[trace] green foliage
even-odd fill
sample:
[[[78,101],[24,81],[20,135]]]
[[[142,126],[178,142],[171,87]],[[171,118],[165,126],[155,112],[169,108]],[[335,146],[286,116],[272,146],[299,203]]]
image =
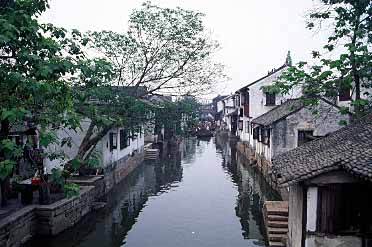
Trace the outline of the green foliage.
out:
[[[54,168],[53,167],[52,172],[50,176],[50,182],[62,188],[63,188],[64,184],[65,184],[64,179],[62,175],[62,170],[60,169]]]
[[[73,197],[74,196],[78,196],[80,192],[80,186],[78,184],[72,183],[66,183],[64,186],[64,192],[66,197],[69,198]]]
[[[129,27],[127,33],[116,33],[111,31],[91,32],[91,46],[109,59],[113,66],[115,73],[115,80],[119,85],[132,86],[137,89],[145,86],[148,92],[133,92],[140,96],[152,93],[161,93],[179,95],[206,93],[222,77],[222,66],[213,62],[212,57],[219,45],[208,37],[202,22],[202,13],[177,8],[173,9],[155,6],[146,1],[141,8],[133,11],[129,19]]]
[[[11,160],[4,160],[0,162],[0,179],[3,180],[12,173],[15,162]]]
[[[17,163],[15,161],[19,159],[23,154],[23,150],[19,147],[17,146],[15,142],[9,139],[4,139],[0,141],[0,152],[2,155],[2,159],[0,159],[0,179],[3,180],[13,172],[14,165]]]
[[[272,87],[272,90],[280,89],[280,92],[287,94],[292,89],[299,86],[303,87],[305,98],[311,98],[318,102],[322,98],[333,98],[337,97],[341,89],[349,89],[353,94],[351,108],[347,111],[353,113],[356,118],[360,117],[370,110],[372,100],[368,92],[363,95],[362,93],[371,89],[372,85],[372,75],[371,71],[372,65],[372,2],[367,0],[339,0],[335,1],[321,0],[324,8],[318,8],[309,15],[310,19],[307,27],[311,29],[325,22],[329,23],[332,28],[332,34],[328,37],[328,41],[324,46],[324,52],[327,56],[323,55],[323,52],[317,51],[313,51],[313,58],[317,59],[314,66],[308,66],[307,62],[301,62],[294,66],[290,67]],[[329,59],[329,53],[334,54]],[[347,112],[343,108],[342,112]]]
[[[1,134],[0,138],[2,145],[0,152],[0,159],[7,167],[1,170],[7,173],[0,173],[3,178],[11,173],[11,166],[20,155],[19,147],[13,146],[11,151],[9,146],[11,126],[23,126],[25,121],[30,126],[35,126],[41,130],[40,143],[44,148],[57,141],[52,130],[61,126],[74,128],[78,127],[78,121],[75,114],[69,114],[74,111],[71,83],[74,74],[79,74],[84,69],[84,65],[81,61],[84,57],[81,47],[83,37],[76,31],[68,32],[64,29],[55,27],[50,24],[40,24],[37,17],[48,8],[48,1],[44,0],[26,1],[16,0],[14,1],[2,1],[0,11],[0,69],[0,108]]]
[[[178,8],[173,9],[157,7],[146,1],[139,9],[133,11],[129,19],[128,31],[124,33],[116,33],[111,31],[91,32],[87,33],[84,40],[89,40],[88,45],[103,57],[84,62],[84,68],[77,78],[74,92],[75,106],[82,118],[88,118],[92,120],[87,133],[80,147],[77,157],[89,165],[97,165],[90,158],[92,149],[97,143],[112,127],[123,126],[132,130],[137,129],[147,123],[164,122],[164,126],[173,128],[181,114],[179,109],[173,104],[166,104],[159,106],[155,106],[147,101],[149,96],[158,94],[179,95],[202,93],[207,93],[224,76],[222,71],[223,66],[212,61],[212,57],[218,46],[216,41],[211,40],[204,28],[202,20],[203,14]],[[161,118],[154,119],[154,116],[164,116]],[[165,111],[173,113],[167,115]],[[96,130],[95,135],[92,130]]]

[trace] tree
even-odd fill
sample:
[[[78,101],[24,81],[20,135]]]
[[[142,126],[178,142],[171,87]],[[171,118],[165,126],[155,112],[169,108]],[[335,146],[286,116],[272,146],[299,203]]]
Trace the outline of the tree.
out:
[[[307,104],[314,105],[318,104],[321,98],[326,98],[330,99],[337,97],[341,91],[351,91],[351,107],[342,107],[341,112],[344,113],[353,114],[353,120],[362,116],[371,109],[371,99],[369,90],[372,85],[372,55],[371,51],[372,37],[372,2],[368,0],[321,0],[322,7],[315,10],[310,13],[310,20],[307,25],[308,29],[313,29],[318,26],[320,29],[325,22],[332,27],[332,33],[328,38],[328,42],[323,47],[326,54],[316,51],[312,52],[316,64],[311,66],[306,62],[301,62],[294,66],[290,67],[270,89],[276,91],[287,93],[294,87],[302,86]],[[327,56],[331,52],[331,59]]]
[[[74,30],[70,33],[63,29],[57,28],[50,24],[40,24],[36,18],[48,7],[48,0],[8,0],[0,2],[0,57],[0,119],[1,123],[0,132],[0,180],[4,182],[8,176],[12,173],[17,160],[22,154],[22,146],[16,144],[11,137],[12,127],[23,126],[26,121],[25,132],[30,128],[40,131],[40,139],[39,144],[45,149],[50,143],[58,141],[52,130],[62,127],[76,128],[80,122],[71,114],[73,102],[71,84],[69,78],[79,70],[84,55],[79,46],[84,43],[83,38],[78,31]],[[2,196],[3,204],[6,196]]]
[[[110,63],[112,69],[111,86],[121,87],[126,92],[120,96],[125,101],[130,99],[139,106],[142,102],[137,99],[143,99],[150,95],[160,94],[173,95],[181,95],[201,93],[208,93],[223,75],[222,66],[213,62],[212,56],[218,47],[217,43],[209,38],[204,28],[201,13],[186,10],[179,8],[173,9],[156,7],[147,2],[138,10],[134,10],[130,17],[128,31],[124,33],[116,33],[111,31],[91,32],[87,35],[91,38],[90,44],[95,54],[99,54]],[[89,128],[80,146],[77,158],[87,159],[89,152],[93,149],[102,136],[106,135],[111,128],[124,122],[128,125],[132,120],[124,121],[139,116],[144,110],[133,112],[130,107],[126,108],[121,107],[121,111],[114,114],[107,114],[107,111],[95,111],[100,114],[90,114],[92,110],[82,114],[91,120]],[[115,96],[116,101],[121,99]],[[93,133],[94,129],[99,131]],[[147,106],[142,103],[142,107]]]

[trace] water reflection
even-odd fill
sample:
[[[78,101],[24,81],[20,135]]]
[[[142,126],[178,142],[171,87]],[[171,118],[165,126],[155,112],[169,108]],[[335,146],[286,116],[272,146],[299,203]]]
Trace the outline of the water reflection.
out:
[[[262,209],[264,201],[269,200],[279,200],[280,198],[279,194],[272,190],[268,183],[266,182],[261,174],[249,165],[249,161],[236,151],[236,143],[230,141],[223,137],[216,138],[216,149],[222,154],[223,158],[222,166],[223,166],[231,177],[233,182],[237,185],[239,194],[238,195],[235,209],[236,211],[236,216],[239,217],[242,228],[242,236],[246,239],[260,239],[264,234],[265,229],[262,214]]]
[[[161,246],[264,246],[261,209],[264,200],[277,198],[257,172],[247,166],[247,161],[238,156],[234,145],[230,145],[227,140],[218,138],[205,140],[190,139],[184,141],[178,146],[173,146],[162,161],[155,163],[147,162],[142,165],[119,186],[114,189],[106,198],[108,203],[105,209],[91,215],[87,217],[75,227],[52,239],[35,239],[26,246],[33,247],[39,246],[50,247],[70,246],[89,247],[128,246],[132,247]]]

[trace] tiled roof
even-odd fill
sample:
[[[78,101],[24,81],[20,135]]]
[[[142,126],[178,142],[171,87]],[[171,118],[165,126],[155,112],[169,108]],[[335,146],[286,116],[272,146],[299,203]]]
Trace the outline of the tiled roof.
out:
[[[302,99],[290,99],[285,102],[262,115],[252,120],[252,123],[259,124],[259,125],[268,126],[288,116],[304,107],[304,103]]]
[[[326,137],[305,144],[288,152],[282,154],[274,158],[272,162],[273,166],[273,173],[277,178],[278,184],[291,184],[299,182],[333,170],[343,170],[366,180],[372,181],[372,113],[358,122],[345,127],[333,133]]]

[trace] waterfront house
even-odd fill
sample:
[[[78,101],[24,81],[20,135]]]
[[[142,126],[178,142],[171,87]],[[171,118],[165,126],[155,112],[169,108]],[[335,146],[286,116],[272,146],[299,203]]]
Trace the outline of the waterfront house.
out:
[[[290,99],[262,115],[251,120],[251,124],[253,131],[253,137],[252,146],[255,151],[256,160],[264,173],[267,173],[271,165],[272,158],[285,152],[302,145],[307,142],[324,136],[341,128],[340,121],[349,121],[349,115],[341,115],[339,107],[330,104],[326,101],[321,100],[319,105],[313,107],[305,106],[303,98]],[[318,114],[313,114],[315,110]]]
[[[332,133],[326,137],[306,143],[273,159],[273,173],[278,184],[285,187],[289,187],[289,224],[287,246],[292,247],[338,246],[351,247],[372,246],[372,147],[372,115],[368,115],[359,121]]]
[[[253,148],[253,130],[251,120],[258,117],[274,108],[284,102],[288,99],[295,98],[300,96],[300,90],[294,90],[289,94],[285,95],[272,93],[264,92],[263,87],[271,85],[279,78],[282,73],[286,71],[288,67],[287,63],[278,68],[271,70],[268,74],[249,84],[243,87],[236,92],[237,99],[236,103],[239,117],[238,118],[238,129],[237,134],[242,142],[248,143]]]
[[[131,130],[124,127],[113,127],[97,144],[93,152],[95,156],[99,161],[99,168],[108,169],[113,166],[117,165],[117,163],[125,163],[127,158],[137,153],[141,153],[143,151],[144,141],[144,132],[143,128],[139,128]],[[74,131],[67,129],[62,129],[58,131],[57,135],[60,141],[66,138],[71,138],[71,146],[66,145],[62,146],[59,144],[50,145],[48,149],[49,152],[54,152],[63,151],[68,160],[73,159],[77,154],[79,146],[83,139],[89,127],[90,119],[86,119],[81,122],[81,130]],[[53,168],[61,168],[67,160],[55,159],[53,160],[45,159],[44,164],[49,174]]]
[[[212,100],[213,103],[214,119],[218,128],[221,128],[223,123],[223,110],[224,108],[223,103],[223,99],[229,96],[223,96],[219,95]]]
[[[226,97],[222,100],[222,105],[223,111],[222,116],[223,114],[222,123],[222,128],[226,130],[227,130],[230,135],[234,135],[236,134],[237,126],[237,111],[235,105],[235,95],[231,95]]]

